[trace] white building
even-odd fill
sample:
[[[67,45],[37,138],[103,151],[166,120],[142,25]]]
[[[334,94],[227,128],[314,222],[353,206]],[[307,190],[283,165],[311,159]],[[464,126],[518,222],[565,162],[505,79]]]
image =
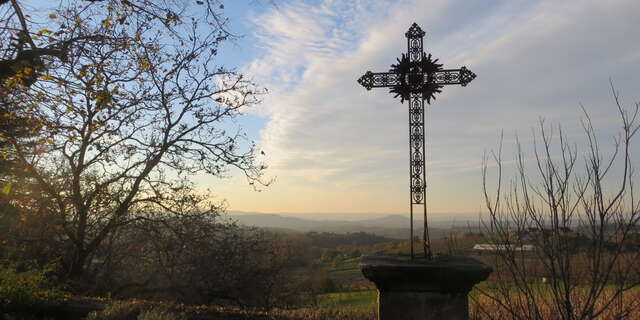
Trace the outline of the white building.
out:
[[[526,245],[518,246],[511,244],[478,244],[474,245],[473,250],[490,251],[504,251],[508,250],[519,251],[531,251],[535,250],[535,246],[533,245]]]

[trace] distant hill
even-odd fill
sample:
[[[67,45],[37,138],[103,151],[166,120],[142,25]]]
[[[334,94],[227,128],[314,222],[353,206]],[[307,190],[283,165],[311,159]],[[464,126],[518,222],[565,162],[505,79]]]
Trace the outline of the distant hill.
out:
[[[257,213],[235,212],[230,212],[229,216],[240,224],[284,232],[289,229],[293,232],[326,232],[343,233],[364,232],[395,239],[406,239],[409,235],[409,217],[401,215],[385,215],[370,219],[354,220],[320,220],[304,219],[302,214],[296,216],[277,214]],[[431,225],[430,230],[432,238],[437,238],[445,235],[451,231],[452,221],[440,221],[436,219],[430,220]],[[414,235],[421,235],[421,230],[423,221],[414,217]]]

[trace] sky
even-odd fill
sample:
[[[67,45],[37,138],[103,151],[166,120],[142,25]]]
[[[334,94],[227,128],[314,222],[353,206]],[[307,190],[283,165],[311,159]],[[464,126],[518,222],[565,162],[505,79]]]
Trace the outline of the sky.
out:
[[[588,111],[600,136],[603,153],[612,152],[611,141],[621,123],[612,96],[610,82],[619,91],[623,105],[630,107],[640,100],[640,0],[581,1],[482,1],[478,0],[442,1],[317,0],[235,1],[224,3],[232,31],[241,37],[221,49],[220,63],[234,67],[270,91],[262,102],[236,121],[267,155],[267,178],[275,178],[272,185],[257,192],[235,171],[228,180],[199,175],[195,180],[202,188],[210,188],[218,200],[226,199],[230,210],[278,213],[406,213],[408,209],[408,108],[385,89],[367,91],[355,81],[367,71],[386,71],[406,49],[405,31],[416,21],[426,33],[424,48],[448,68],[466,67],[478,75],[467,87],[447,86],[426,109],[427,145],[427,198],[430,212],[451,214],[483,212],[482,181],[483,155],[497,148],[502,132],[504,136],[503,149],[506,171],[513,167],[516,136],[520,140],[527,159],[532,158],[533,132],[542,118],[556,132],[559,124],[568,138],[582,148],[585,142],[581,121],[584,117],[580,104]]]

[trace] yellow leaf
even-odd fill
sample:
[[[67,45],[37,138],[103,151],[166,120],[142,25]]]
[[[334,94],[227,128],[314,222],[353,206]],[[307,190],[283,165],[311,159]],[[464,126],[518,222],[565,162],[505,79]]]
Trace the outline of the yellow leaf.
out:
[[[58,18],[56,17],[58,16],[54,13],[51,13],[49,16],[49,18],[54,19]]]
[[[43,75],[39,77],[43,80],[53,80],[54,78],[53,76],[49,75]]]
[[[10,192],[12,187],[12,183],[10,182],[8,182],[3,188],[2,192],[6,195],[9,195]]]
[[[106,19],[102,20],[103,27],[104,26],[108,28],[113,26],[115,25],[111,23],[112,17],[107,17]]]
[[[51,34],[53,33],[53,31],[46,29],[43,29],[39,30],[38,34],[40,35]]]
[[[139,66],[138,69],[141,70],[145,70],[149,68],[150,66],[150,64],[148,63],[146,59],[145,59],[141,61]]]
[[[12,88],[21,83],[21,81],[17,78],[19,77],[12,77],[8,79],[5,85],[8,88]]]

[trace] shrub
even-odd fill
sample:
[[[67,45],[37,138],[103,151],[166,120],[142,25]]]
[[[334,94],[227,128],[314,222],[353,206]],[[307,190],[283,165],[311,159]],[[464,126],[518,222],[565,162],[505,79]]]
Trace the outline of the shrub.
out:
[[[177,314],[162,308],[152,308],[144,311],[138,316],[137,320],[187,320],[186,316],[183,314]]]
[[[0,265],[0,310],[4,310],[7,312],[19,312],[40,313],[52,307],[60,305],[65,301],[64,295],[61,291],[49,284],[45,276],[45,271],[41,271],[32,269],[20,272],[14,266],[8,265]]]
[[[86,317],[86,320],[185,320],[187,319],[185,315],[181,313],[175,313],[167,309],[166,307],[150,306],[143,303],[138,303],[135,301],[115,301],[108,305],[104,310],[92,312]]]
[[[104,310],[100,311],[91,312],[86,318],[86,320],[136,320],[141,313],[141,307],[131,302],[117,301],[108,305]]]

